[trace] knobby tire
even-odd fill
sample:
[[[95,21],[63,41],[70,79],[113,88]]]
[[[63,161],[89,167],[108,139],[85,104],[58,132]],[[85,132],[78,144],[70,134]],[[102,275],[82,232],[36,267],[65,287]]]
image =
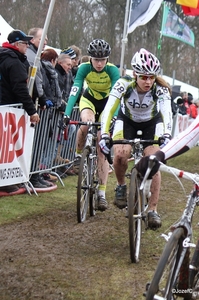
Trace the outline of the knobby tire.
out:
[[[151,300],[156,299],[155,296],[164,297],[164,299],[171,300],[176,299],[181,295],[176,295],[172,293],[172,289],[178,289],[177,282],[180,266],[181,266],[183,257],[181,256],[183,249],[183,245],[182,245],[184,237],[184,232],[183,228],[177,228],[172,234],[167,243],[164,249],[159,261],[151,283],[147,291],[146,300]]]
[[[89,205],[90,195],[90,175],[91,169],[90,171],[89,154],[89,149],[85,148],[82,154],[81,162],[80,163],[78,176],[77,193],[77,217],[78,223],[84,222],[86,219]]]
[[[97,201],[97,194],[99,182],[98,178],[97,165],[97,156],[92,156],[94,157],[90,160],[91,170],[91,178],[90,185],[91,183],[90,190],[90,195],[89,206],[90,216],[95,216],[95,213]]]
[[[139,189],[141,182],[140,178],[139,178],[137,170],[134,167],[131,174],[129,191],[128,208],[129,231],[129,238],[130,254],[131,262],[136,264],[139,260],[139,256],[141,239],[142,224],[141,213],[141,197]]]

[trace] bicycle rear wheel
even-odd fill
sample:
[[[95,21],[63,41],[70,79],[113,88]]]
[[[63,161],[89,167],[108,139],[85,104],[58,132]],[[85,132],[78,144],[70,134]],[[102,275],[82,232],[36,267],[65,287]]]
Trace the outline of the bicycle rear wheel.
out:
[[[86,219],[89,205],[90,195],[90,178],[91,170],[89,156],[90,152],[88,148],[85,148],[83,152],[79,168],[78,180],[77,189],[77,219],[79,223],[84,222]]]
[[[129,194],[128,205],[128,209],[129,231],[129,236],[130,254],[131,262],[136,264],[139,260],[139,256],[141,239],[142,224],[141,209],[141,197],[139,189],[140,187],[141,181],[135,168],[134,167],[131,174],[130,183]]]
[[[178,285],[177,285],[180,267],[181,267],[186,251],[183,248],[184,232],[183,228],[177,228],[172,234],[167,243],[161,256],[156,269],[154,276],[146,294],[146,300],[161,299],[173,300],[178,298],[181,294],[178,294]]]

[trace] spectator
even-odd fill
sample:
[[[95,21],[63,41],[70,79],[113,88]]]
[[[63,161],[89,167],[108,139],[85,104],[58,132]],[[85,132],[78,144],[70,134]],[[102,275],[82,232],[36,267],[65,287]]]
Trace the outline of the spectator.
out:
[[[81,49],[75,45],[71,45],[70,48],[72,48],[74,51],[76,55],[75,62],[73,65],[72,72],[74,77],[75,77],[78,69],[79,63],[80,65],[81,53]]]
[[[66,70],[65,75],[64,73],[65,81],[65,86],[63,88],[63,98],[66,103],[67,103],[71,88],[74,82],[74,77],[72,71],[73,68],[76,67],[76,63],[75,58],[76,58],[76,54],[72,48],[68,47],[68,48],[62,50],[60,54],[65,54],[69,56],[70,56],[71,60],[72,66],[71,70]]]
[[[189,118],[191,119],[195,119],[197,117],[198,113],[197,107],[196,106],[193,102],[193,95],[189,93],[188,92],[188,96],[189,110],[187,111],[187,115],[189,112]]]
[[[46,109],[46,106],[48,106],[48,103],[51,103],[51,99],[47,99],[43,87],[43,78],[41,68],[41,62],[40,60],[37,69],[34,85],[32,98],[36,104],[37,98],[41,109]],[[31,66],[35,65],[34,64],[38,49],[41,39],[43,31],[43,28],[39,28],[35,27],[37,28],[31,28],[28,33],[34,37],[30,40],[30,44],[26,53],[27,54],[27,58],[30,65]],[[47,181],[42,178],[38,173],[36,173],[31,175],[30,181],[32,184],[34,188],[39,188],[43,189],[48,187],[52,185]],[[46,35],[43,47],[43,50],[46,45],[48,40]]]
[[[55,66],[57,62],[58,55],[56,51],[53,49],[45,49],[41,55],[41,67],[42,65],[41,71],[43,78],[43,89],[46,97],[52,101],[52,106],[59,109],[62,104],[62,96],[61,91],[59,87],[58,76],[57,72],[55,70]],[[49,168],[50,166],[49,165],[52,161],[54,157],[54,153],[50,153],[50,152],[46,150],[53,149],[52,142],[54,145],[54,141],[52,139],[54,128],[56,124],[53,124],[54,120],[52,120],[52,115],[50,112],[48,122],[49,135],[42,138],[46,139],[46,142],[44,142],[45,147],[44,152],[44,153],[48,152],[48,157],[44,157],[41,162],[41,165],[46,167],[44,168]],[[51,174],[45,173],[46,174],[42,174],[45,180],[54,181],[56,180],[56,177],[52,176]]]
[[[194,99],[193,102],[196,106],[198,112],[199,108],[199,99],[197,98],[198,99]]]
[[[33,37],[30,42],[30,45],[26,53],[28,61],[31,67],[32,65],[33,67],[35,60],[36,56],[40,42],[42,36],[43,30],[42,28],[31,28],[29,31],[29,35],[32,35]],[[39,63],[39,65],[37,69],[36,77],[35,78],[35,82],[33,90],[33,94],[32,96],[34,101],[36,102],[37,98],[39,99],[39,103],[40,107],[45,109],[46,107],[46,101],[48,100],[45,96],[45,94],[43,88],[43,79],[41,71],[41,63]],[[44,49],[46,45],[48,40],[46,35],[46,37],[44,42],[43,49]]]
[[[89,63],[80,64],[70,95],[66,109],[65,114],[66,115],[65,120],[66,124],[69,124],[70,116],[74,106],[82,90],[85,79],[88,86],[81,97],[79,105],[81,119],[83,122],[92,121],[97,121],[101,119],[101,115],[107,102],[110,91],[112,87],[118,79],[120,77],[118,68],[107,61],[111,51],[110,45],[105,40],[99,39],[95,39],[88,45],[88,53],[91,58]],[[99,181],[98,198],[98,209],[103,211],[107,209],[107,203],[105,193],[109,169],[109,164],[98,148],[98,168],[100,183]],[[81,158],[81,154],[84,147],[88,128],[87,126],[80,126],[77,133],[76,146],[76,155],[75,164],[78,168]],[[100,130],[98,133],[98,140],[100,137]]]
[[[186,111],[188,115],[189,113],[189,106],[188,97],[188,93],[184,91],[185,92],[183,92],[179,95],[182,97],[184,104],[184,106],[186,107]]]
[[[174,98],[174,103],[176,103],[176,110],[178,110],[178,113],[182,115],[186,115],[187,114],[186,112],[186,108],[184,104],[184,102],[182,98],[183,97],[178,96],[178,98],[177,96],[175,100]]]
[[[83,63],[91,61],[90,60],[90,56],[86,55],[85,55],[83,56],[82,56],[80,60],[80,64]]]
[[[133,139],[138,137],[137,132],[142,130],[142,139],[157,139],[163,136],[166,144],[171,137],[172,122],[171,99],[170,90],[168,84],[164,81],[162,77],[158,76],[160,72],[160,62],[153,54],[142,48],[134,54],[131,63],[133,71],[133,78],[129,76],[121,77],[115,84],[110,93],[110,95],[102,116],[101,139],[99,144],[102,152],[107,155],[110,151],[110,140],[109,131],[111,118],[116,110],[119,103],[121,103],[118,115],[113,132],[113,139]],[[127,207],[127,189],[125,175],[128,165],[128,160],[132,149],[131,145],[125,145],[119,144],[113,146],[114,154],[114,159],[113,164],[117,180],[117,185],[115,191],[115,199],[114,204],[121,209]],[[161,226],[161,219],[157,212],[157,208],[159,196],[161,179],[159,172],[153,179],[151,190],[151,196],[149,200],[149,208],[147,216],[149,228],[154,229]],[[144,155],[153,154],[158,148],[154,144],[144,146]]]
[[[67,54],[65,54],[63,53],[58,56],[57,63],[55,67],[55,69],[58,75],[58,80],[60,89],[62,94],[62,98],[65,102],[65,106],[63,107],[63,111],[65,111],[65,107],[68,99],[68,93],[71,88],[71,81],[70,84],[67,82],[68,78],[66,75],[71,72],[72,66],[72,61],[71,57]]]
[[[52,102],[54,107],[59,108],[62,104],[62,94],[59,85],[58,79],[58,75],[55,69],[55,66],[57,62],[58,56],[57,52],[53,49],[45,49],[41,55],[41,63],[42,67],[41,69],[43,80],[43,84],[44,93],[46,96],[46,98],[51,99]]]
[[[67,93],[66,89],[67,87],[67,81],[68,77],[67,76],[71,70],[72,68],[72,61],[71,57],[67,54],[62,53],[58,56],[57,63],[55,69],[58,74],[58,80],[60,89],[62,94],[62,98],[65,100],[60,109],[61,112],[64,113],[66,107],[67,99],[66,95]],[[58,138],[58,146],[57,150],[56,161],[60,163],[67,163],[70,161],[66,158],[62,156],[62,150],[63,146],[64,145],[60,144],[60,140]],[[67,135],[67,141],[70,139],[75,132],[76,128],[75,125],[71,125],[65,130],[68,130]],[[63,168],[61,168],[60,170],[62,174],[63,172]],[[75,54],[73,50],[69,53],[73,53],[74,56]],[[60,133],[61,135],[62,128],[60,128]]]
[[[14,30],[8,34],[8,42],[3,43],[0,49],[0,71],[1,75],[0,80],[1,85],[0,104],[3,105],[9,104],[22,103],[24,108],[30,117],[30,121],[34,123],[38,123],[40,119],[32,99],[29,94],[27,86],[28,74],[28,69],[29,65],[25,54],[32,36],[28,36],[23,32],[19,30]],[[1,187],[1,190],[8,192],[14,192],[18,190],[18,186],[12,185],[13,186]]]

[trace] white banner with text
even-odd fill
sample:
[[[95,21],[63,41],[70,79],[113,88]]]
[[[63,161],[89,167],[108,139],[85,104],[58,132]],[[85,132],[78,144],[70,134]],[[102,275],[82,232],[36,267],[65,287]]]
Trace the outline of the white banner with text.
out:
[[[32,149],[34,133],[34,128],[30,126],[30,119],[27,113],[23,109],[6,106],[1,106],[0,117],[0,186],[4,186],[21,183],[29,181],[29,176],[30,170]]]

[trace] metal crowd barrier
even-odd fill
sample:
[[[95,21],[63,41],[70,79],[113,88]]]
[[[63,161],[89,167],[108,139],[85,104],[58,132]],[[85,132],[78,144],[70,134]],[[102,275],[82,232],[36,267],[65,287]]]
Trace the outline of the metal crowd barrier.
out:
[[[34,138],[32,135],[31,140],[30,150],[32,153],[30,162],[31,164],[29,179],[32,174],[41,173],[50,173],[56,175],[60,182],[64,187],[64,184],[56,170],[62,166],[66,166],[66,170],[72,167],[75,155],[77,126],[73,125],[70,125],[65,128],[63,123],[64,113],[54,108],[49,108],[44,110],[38,109],[38,112],[40,116],[40,121],[34,128]],[[76,120],[80,120],[79,107],[74,107],[71,119]],[[25,183],[22,178],[21,184],[23,182],[29,194],[31,194],[31,190],[29,188],[29,184],[35,194],[37,194],[36,191],[30,181],[26,182]],[[16,104],[6,105],[2,105],[2,107],[7,108],[7,107],[23,109],[23,106],[20,102]],[[4,139],[2,132],[1,141],[1,145],[3,148]],[[10,185],[14,184],[10,178]],[[3,171],[1,171],[3,178]],[[32,137],[33,139],[33,145],[32,142]],[[27,144],[27,138],[26,141]]]
[[[74,125],[69,125],[65,130],[63,124],[63,120],[64,114],[57,109],[53,108],[49,108],[45,110],[39,110],[40,121],[35,127],[34,142],[33,140],[32,158],[30,175],[37,173],[50,173],[57,176],[63,186],[64,184],[60,177],[56,172],[58,167],[65,166],[71,167],[75,157],[76,139],[77,127]],[[74,107],[71,119],[75,120],[79,120],[80,116],[79,111],[79,107]]]

